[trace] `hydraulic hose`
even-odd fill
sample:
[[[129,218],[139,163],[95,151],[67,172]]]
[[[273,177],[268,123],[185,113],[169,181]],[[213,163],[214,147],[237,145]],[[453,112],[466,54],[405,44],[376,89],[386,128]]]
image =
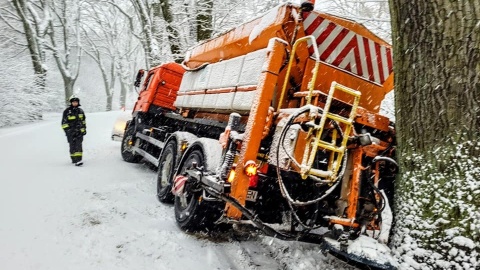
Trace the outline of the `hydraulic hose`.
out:
[[[287,132],[289,128],[293,123],[294,119],[306,112],[316,110],[323,114],[323,109],[311,105],[307,105],[302,107],[298,110],[293,113],[288,119],[287,124],[285,125],[279,138],[279,143],[277,144],[276,155],[276,165],[277,177],[280,189],[283,197],[287,199],[291,204],[298,206],[304,206],[316,203],[323,199],[327,196],[333,191],[340,181],[337,180],[344,176],[343,175],[345,170],[347,157],[346,152],[343,158],[342,170],[335,181],[334,180],[335,184],[331,188],[326,191],[324,195],[316,199],[309,201],[305,202],[301,202],[293,200],[289,194],[284,184],[280,173],[279,164],[280,144],[284,148],[283,143]],[[283,148],[285,152],[290,159],[299,167],[300,165],[294,158],[289,155],[287,151]],[[339,134],[343,135],[340,128],[336,122],[332,121],[337,126],[339,130]]]
[[[335,180],[333,185],[321,196],[313,200],[303,202],[292,199],[284,183],[281,175],[279,163],[280,145],[282,145],[284,151],[290,159],[294,162],[296,166],[300,167],[300,164],[292,157],[289,154],[284,147],[283,142],[288,130],[292,125],[295,118],[308,111],[313,111],[315,110],[323,114],[323,110],[321,108],[311,105],[307,105],[300,108],[291,115],[290,116],[280,135],[276,150],[276,164],[277,180],[282,196],[286,199],[296,221],[302,226],[308,230],[316,229],[315,227],[309,226],[304,223],[296,213],[294,206],[304,206],[313,204],[317,203],[325,198],[332,193],[341,181],[339,181],[343,176],[345,171],[347,158],[347,152],[344,153],[343,160],[342,169]],[[335,121],[332,122],[339,135],[343,137],[342,131],[339,126]],[[330,183],[332,181],[327,181]]]
[[[242,214],[254,223],[254,225],[264,232],[266,234],[273,237],[283,240],[297,240],[298,237],[280,232],[267,225],[261,221],[258,217],[249,210],[243,206],[234,198],[228,195],[221,193],[216,192],[215,190],[209,187],[205,187],[209,192],[211,194],[226,202],[231,204],[242,212]]]
[[[379,161],[383,161],[391,163],[397,167],[398,169],[398,165],[397,162],[393,159],[388,157],[380,156],[376,156],[376,157],[372,159],[372,165],[369,166],[372,166]],[[372,181],[368,181],[370,185],[380,196],[382,201],[382,205],[379,211],[380,214],[383,210],[384,210],[385,206],[386,199],[383,194],[379,189],[378,187],[374,185]]]

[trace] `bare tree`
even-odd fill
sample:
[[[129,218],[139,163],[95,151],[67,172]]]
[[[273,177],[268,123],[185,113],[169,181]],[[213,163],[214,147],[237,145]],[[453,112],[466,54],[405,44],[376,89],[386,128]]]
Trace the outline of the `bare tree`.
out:
[[[128,39],[122,44],[123,48],[122,52],[116,66],[117,73],[120,83],[120,92],[119,101],[120,107],[125,108],[127,104],[126,105],[126,100],[129,90],[133,90],[133,84],[134,72],[139,69],[140,63],[139,59],[143,59],[145,57],[141,53],[139,46],[139,44],[132,39]]]
[[[124,107],[126,103],[127,90],[132,83],[134,70],[139,61],[138,55],[139,45],[132,32],[130,21],[125,20],[125,14],[118,8],[113,5],[95,1],[87,1],[84,6],[84,10],[88,15],[88,19],[82,24],[83,32],[83,38],[87,44],[85,51],[97,64],[100,70],[103,79],[105,92],[107,98],[106,105],[106,111],[112,110],[112,104],[116,82],[120,81],[120,106]]]
[[[48,10],[51,19],[48,22],[48,28],[47,35],[49,36],[50,44],[46,44],[48,48],[52,53],[57,64],[58,69],[61,73],[64,84],[64,88],[65,98],[68,99],[74,92],[74,85],[78,77],[82,53],[82,49],[80,39],[80,26],[81,16],[80,7],[83,1],[69,0],[58,1],[60,0],[44,5]]]
[[[9,2],[10,6],[5,6],[0,8],[0,17],[9,27],[13,31],[24,36],[26,43],[19,42],[15,44],[27,48],[30,55],[35,77],[35,87],[39,89],[41,93],[45,87],[45,83],[47,71],[45,57],[45,46],[43,40],[45,36],[47,28],[48,14],[44,13],[45,1],[38,1],[34,2],[27,0],[13,0]]]
[[[218,34],[224,32],[249,20],[250,19],[259,15],[257,11],[258,10],[254,10],[255,5],[250,5],[249,1],[240,1],[229,0],[225,1],[218,1],[214,3],[213,10],[213,35]]]
[[[28,55],[19,54],[16,47],[2,42],[0,45],[0,60],[2,64],[0,66],[0,92],[0,127],[17,124],[24,122],[40,119],[41,112],[31,109],[38,105],[44,105],[44,97],[38,95],[37,91],[32,91],[32,89],[36,89],[35,80],[36,75],[31,72],[18,72],[31,70],[31,62]]]
[[[159,64],[167,59],[163,56],[163,51],[164,46],[160,46],[167,40],[162,39],[165,35],[165,24],[161,25],[155,22],[163,21],[161,3],[156,1],[144,0],[130,0],[127,5],[125,1],[115,0],[106,0],[106,3],[116,7],[125,17],[127,19],[132,35],[136,37],[141,42],[145,57],[145,66],[148,68]]]
[[[334,14],[344,16],[364,25],[373,31],[382,38],[388,41],[391,41],[390,18],[388,0],[329,0],[327,1],[317,1],[317,7],[320,11]]]
[[[159,44],[156,38],[154,27],[154,21],[153,14],[155,9],[148,0],[131,0],[132,3],[135,9],[136,16],[140,19],[139,20],[143,34],[142,38],[141,38],[145,53],[148,58],[148,63],[147,67],[158,65],[160,62],[159,58],[160,51]],[[156,3],[157,5],[160,3]]]
[[[213,31],[213,19],[212,15],[213,5],[213,0],[198,0],[198,4],[196,20],[197,30],[197,41],[205,40],[211,38]]]
[[[480,142],[480,2],[475,0],[459,1],[430,0],[424,1],[390,0],[392,18],[396,98],[396,111],[399,158],[401,171],[396,183],[397,197],[397,216],[395,240],[397,250],[406,265],[415,263],[421,269],[478,269],[480,262]]]
[[[2,95],[2,99],[6,100],[6,106],[14,106],[16,109],[10,109],[11,112],[19,113],[19,119],[24,120],[34,120],[41,119],[42,115],[40,111],[32,111],[28,114],[22,115],[22,111],[16,108],[41,106],[45,105],[47,93],[46,88],[47,69],[44,39],[47,27],[48,15],[43,12],[43,7],[45,3],[41,1],[17,0],[13,0],[0,7],[0,17],[6,31],[2,31],[1,37],[9,48],[2,53],[11,52],[10,56],[5,55],[9,59],[14,59],[13,67],[25,66],[22,64],[23,56],[29,55],[31,68],[33,67],[33,76],[17,73],[15,82],[17,91],[14,92],[22,95],[22,103],[17,99],[10,100],[11,95]],[[1,73],[7,75],[10,71]]]
[[[172,10],[171,5],[168,0],[159,0],[159,2],[153,5],[153,10],[154,10],[153,14],[156,18],[161,16],[164,21],[171,53],[173,57],[176,62],[183,62],[183,54],[184,52],[181,47],[178,40],[180,36],[180,34],[174,23],[174,14]]]
[[[88,15],[90,23],[83,23],[82,25],[83,35],[82,35],[87,44],[85,51],[97,64],[100,70],[103,81],[106,98],[106,111],[112,111],[112,102],[116,78],[116,61],[118,61],[119,55],[116,45],[120,42],[119,35],[122,17],[119,17],[119,10],[109,5],[99,5],[94,2],[90,3],[84,3],[85,11]]]

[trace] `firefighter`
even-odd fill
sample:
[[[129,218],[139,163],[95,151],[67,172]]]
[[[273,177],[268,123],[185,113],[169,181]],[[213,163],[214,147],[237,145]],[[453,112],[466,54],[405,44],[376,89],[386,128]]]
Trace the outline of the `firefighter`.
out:
[[[66,134],[70,149],[70,154],[72,162],[75,166],[79,166],[83,165],[82,157],[83,153],[82,146],[83,138],[86,134],[86,118],[84,112],[80,107],[80,101],[78,97],[72,96],[69,101],[70,101],[70,106],[63,112],[62,123],[62,127]]]

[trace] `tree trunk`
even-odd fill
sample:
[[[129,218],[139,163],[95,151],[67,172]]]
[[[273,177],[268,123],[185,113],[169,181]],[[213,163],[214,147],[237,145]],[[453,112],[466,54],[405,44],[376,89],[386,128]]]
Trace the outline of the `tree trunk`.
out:
[[[212,14],[213,4],[213,0],[200,0],[198,1],[197,20],[196,19],[197,27],[197,41],[200,41],[208,39],[211,37],[213,31]]]
[[[125,109],[126,105],[126,100],[128,87],[127,87],[126,83],[124,83],[121,79],[120,81],[120,85],[121,87],[119,100],[120,102],[120,108]]]
[[[157,42],[154,37],[152,28],[153,20],[150,16],[147,4],[144,0],[131,0],[134,5],[140,22],[143,35],[142,34],[143,38],[141,40],[143,48],[145,52],[146,58],[145,56],[146,62],[147,69],[158,64],[158,46]]]
[[[170,49],[175,62],[180,63],[183,61],[183,53],[180,46],[179,42],[178,42],[180,35],[179,31],[173,26],[173,14],[170,8],[169,0],[159,0],[159,4],[154,4],[153,8],[154,16],[161,13],[166,23],[166,27],[168,35],[168,39],[170,44]]]
[[[74,93],[73,88],[79,73],[82,53],[82,49],[80,41],[80,34],[79,30],[80,18],[80,7],[76,1],[70,0],[71,1],[54,2],[49,6],[51,14],[55,14],[56,15],[48,21],[49,25],[47,34],[49,35],[51,44],[50,49],[53,53],[54,58],[57,64],[58,69],[64,80],[66,104],[69,105],[68,98]]]
[[[75,79],[69,78],[71,77],[62,76],[64,83],[64,88],[66,100],[66,106],[69,106],[70,104],[69,100],[72,95],[73,95],[74,91],[74,89]]]
[[[397,132],[400,172],[396,187],[397,193],[395,238],[395,245],[405,263],[409,264],[409,256],[422,265],[422,269],[474,269],[479,261],[480,215],[480,90],[480,2],[476,0],[456,1],[430,0],[426,1],[390,0],[393,30]]]
[[[36,33],[27,15],[28,11],[27,9],[25,0],[15,0],[12,1],[16,11],[21,20],[24,32],[25,37],[27,42],[27,47],[29,51],[35,75],[36,75],[35,82],[35,86],[43,91],[45,87],[46,83],[46,77],[47,71],[44,64],[44,59],[43,55],[44,53],[41,49],[39,38]]]
[[[112,105],[113,95],[111,94],[109,95],[107,95],[106,110],[107,111],[112,111]]]

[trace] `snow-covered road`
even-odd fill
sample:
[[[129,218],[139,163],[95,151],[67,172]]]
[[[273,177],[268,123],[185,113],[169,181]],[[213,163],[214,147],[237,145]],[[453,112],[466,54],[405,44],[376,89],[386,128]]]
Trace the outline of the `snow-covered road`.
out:
[[[60,114],[51,115],[44,121],[12,128],[0,128],[0,234],[0,270],[32,269],[199,269],[353,269],[332,257],[321,254],[317,246],[298,242],[286,242],[261,236],[239,242],[230,237],[212,240],[201,235],[190,235],[181,231],[175,224],[172,206],[160,204],[155,197],[155,173],[142,164],[130,164],[123,161],[120,155],[120,142],[110,140],[113,123],[121,112],[87,113],[87,135],[84,141],[84,167],[75,167],[70,162],[67,142],[60,125]]]

